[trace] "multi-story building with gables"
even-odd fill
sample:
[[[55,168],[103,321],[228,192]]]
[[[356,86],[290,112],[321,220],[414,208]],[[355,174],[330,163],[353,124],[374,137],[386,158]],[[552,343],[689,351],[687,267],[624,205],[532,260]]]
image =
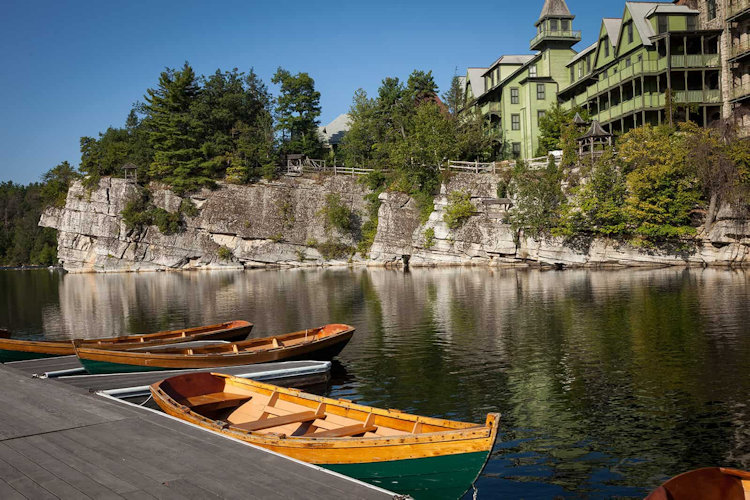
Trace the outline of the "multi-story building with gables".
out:
[[[515,157],[532,158],[538,149],[539,119],[555,102],[565,109],[584,108],[610,132],[616,134],[647,123],[656,125],[689,119],[701,125],[710,125],[723,117],[733,119],[745,135],[750,128],[748,109],[750,98],[750,33],[750,0],[679,0],[675,2],[625,2],[621,18],[603,18],[596,42],[578,52],[572,49],[581,39],[581,32],[573,29],[574,18],[564,0],[545,0],[530,47],[536,54],[503,56],[486,68],[468,68],[465,80],[466,107],[477,107],[487,119],[502,130],[504,140]]]

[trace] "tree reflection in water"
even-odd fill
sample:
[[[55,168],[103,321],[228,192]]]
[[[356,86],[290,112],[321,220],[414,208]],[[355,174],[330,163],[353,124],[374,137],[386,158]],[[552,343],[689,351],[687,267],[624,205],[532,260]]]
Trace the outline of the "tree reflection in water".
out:
[[[328,394],[370,404],[428,415],[481,422],[488,411],[502,412],[502,436],[478,485],[480,497],[642,496],[666,477],[695,467],[717,465],[750,468],[750,417],[747,406],[750,389],[750,340],[749,273],[726,270],[683,270],[563,271],[456,269],[397,271],[379,270],[323,270],[65,275],[43,271],[0,274],[0,326],[7,325],[26,337],[45,335],[49,338],[98,337],[213,323],[236,318],[255,322],[254,337],[335,322],[346,322],[358,327],[354,339],[343,352]]]

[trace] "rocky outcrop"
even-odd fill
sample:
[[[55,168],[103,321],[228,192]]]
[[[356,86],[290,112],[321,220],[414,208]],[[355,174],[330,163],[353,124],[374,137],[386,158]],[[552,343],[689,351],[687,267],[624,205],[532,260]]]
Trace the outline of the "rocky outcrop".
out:
[[[508,206],[500,203],[496,196],[496,187],[501,178],[488,174],[458,174],[442,186],[440,195],[435,199],[435,210],[424,225],[419,224],[419,215],[413,200],[401,194],[384,193],[381,197],[382,204],[379,213],[379,230],[370,254],[371,260],[387,265],[400,265],[407,255],[410,266],[469,265],[544,265],[578,267],[591,266],[741,265],[750,263],[750,221],[734,216],[728,206],[721,210],[709,234],[699,232],[694,242],[673,248],[644,248],[609,239],[581,238],[570,242],[559,238],[534,239],[515,232],[511,226],[505,222]],[[470,193],[476,213],[457,229],[451,230],[444,220],[449,193],[458,190]]]
[[[270,266],[307,266],[363,264],[372,265],[402,265],[406,259],[413,266],[463,265],[648,266],[671,265],[740,265],[750,263],[750,225],[747,220],[735,217],[726,206],[720,212],[709,234],[699,233],[693,242],[677,248],[644,248],[606,239],[580,239],[568,242],[558,238],[535,239],[516,232],[505,222],[509,206],[496,196],[499,177],[491,174],[457,174],[445,182],[434,202],[434,210],[423,224],[416,202],[404,193],[386,192],[380,195],[378,230],[367,261],[358,256],[330,260],[321,255],[321,243],[355,246],[358,235],[342,233],[325,227],[322,211],[328,193],[337,193],[359,221],[360,228],[366,216],[366,189],[350,177],[288,178],[246,186],[222,184],[218,188],[191,195],[190,200],[198,209],[197,216],[183,216],[182,231],[167,236],[154,226],[128,231],[121,214],[128,201],[138,194],[138,187],[121,179],[103,178],[96,189],[89,191],[78,182],[71,187],[64,208],[50,208],[43,214],[40,225],[58,229],[58,256],[66,270],[76,272],[235,268]],[[450,229],[444,220],[449,194],[458,190],[469,193],[476,212],[457,229]],[[154,205],[173,213],[178,211],[184,200],[163,186],[151,185]]]
[[[338,233],[335,229],[326,230],[322,213],[328,193],[337,193],[357,217],[365,217],[365,190],[353,179],[346,177],[329,177],[318,180],[307,178],[286,178],[272,182],[262,182],[249,186],[223,185],[191,195],[190,200],[198,209],[198,214],[192,217],[183,215],[183,229],[176,234],[164,235],[154,226],[128,231],[121,214],[128,201],[138,194],[138,187],[122,179],[102,178],[98,187],[90,191],[76,182],[69,191],[64,208],[50,208],[42,216],[40,225],[58,229],[58,257],[66,270],[74,272],[97,272],[208,268],[239,268],[273,265],[309,266],[326,265],[346,265],[350,260],[325,260],[318,249],[321,243],[334,242],[340,245],[355,245],[354,235]],[[165,187],[151,185],[153,204],[170,212],[177,212],[183,200]]]

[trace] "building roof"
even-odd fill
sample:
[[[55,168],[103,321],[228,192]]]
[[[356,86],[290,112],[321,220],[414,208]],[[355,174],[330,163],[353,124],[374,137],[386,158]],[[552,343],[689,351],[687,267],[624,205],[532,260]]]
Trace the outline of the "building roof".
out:
[[[589,46],[584,49],[571,59],[566,65],[569,66],[584,57],[588,54],[594,52],[597,46],[596,42]]]
[[[669,14],[679,13],[682,14],[699,14],[699,11],[690,8],[684,5],[676,5],[658,2],[626,2],[626,8],[630,11],[635,26],[644,45],[649,46],[653,45],[650,38],[656,35],[648,19],[651,15],[660,13]]]
[[[351,117],[347,114],[341,114],[328,124],[318,128],[319,132],[323,139],[323,141],[329,144],[339,144],[347,131],[349,130],[351,122]]]
[[[604,25],[607,32],[608,37],[612,46],[616,47],[618,42],[622,20],[621,18],[604,18],[602,21]]]
[[[612,134],[603,129],[599,121],[593,120],[591,126],[587,132],[581,137],[578,139],[581,140],[591,138],[601,138],[612,137]]]
[[[565,0],[546,0],[537,23],[538,24],[545,19],[551,17],[574,18],[567,6]]]
[[[485,91],[485,84],[484,80],[483,75],[486,72],[487,68],[468,68],[467,71],[468,79],[472,89],[472,92],[475,98],[481,96]]]
[[[502,65],[516,65],[521,66],[526,64],[537,56],[533,54],[527,54],[525,55],[505,55],[501,56],[489,67],[484,70],[483,75],[487,74],[497,66]]]

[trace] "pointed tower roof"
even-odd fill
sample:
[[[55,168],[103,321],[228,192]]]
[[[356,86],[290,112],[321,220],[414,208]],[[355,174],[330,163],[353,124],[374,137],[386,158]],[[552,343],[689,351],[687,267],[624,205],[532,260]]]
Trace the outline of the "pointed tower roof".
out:
[[[572,15],[565,1],[566,0],[545,0],[545,2],[540,17],[537,22],[537,24],[550,17],[561,18],[568,18],[572,19],[576,16]]]
[[[612,135],[604,129],[601,125],[599,121],[593,120],[590,128],[579,140],[591,138],[603,138],[612,137]]]

